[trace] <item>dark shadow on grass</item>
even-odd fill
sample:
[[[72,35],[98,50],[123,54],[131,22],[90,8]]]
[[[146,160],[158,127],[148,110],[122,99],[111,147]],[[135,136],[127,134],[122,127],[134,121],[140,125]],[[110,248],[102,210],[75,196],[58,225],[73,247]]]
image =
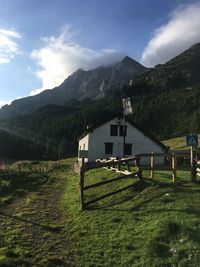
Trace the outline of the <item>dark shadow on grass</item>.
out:
[[[0,211],[0,215],[1,215],[8,218],[13,219],[18,221],[27,223],[44,229],[46,231],[48,231],[52,232],[57,233],[61,232],[61,228],[63,227],[58,226],[54,226],[42,224],[36,223],[26,219],[22,218],[20,218],[17,216],[6,213],[2,211]]]
[[[172,183],[153,181],[149,179],[145,179],[144,183],[137,182],[133,187],[133,194],[128,196],[124,196],[119,199],[113,200],[109,203],[109,197],[108,200],[108,204],[101,204],[88,206],[87,205],[86,210],[91,211],[100,210],[121,211],[127,211],[131,212],[133,211],[137,211],[145,205],[148,204],[154,200],[157,199],[161,198],[163,196],[164,192],[158,194],[154,194],[154,196],[148,197],[147,193],[145,197],[146,199],[141,201],[139,204],[135,205],[131,208],[123,209],[118,208],[118,207],[114,208],[114,206],[122,204],[130,201],[136,198],[137,196],[137,200],[142,192],[149,187],[170,189],[171,194],[172,193],[190,193],[188,194],[200,193],[200,189],[191,189],[184,186],[191,183],[184,183],[180,182],[176,183]],[[137,194],[134,193],[139,193]],[[168,211],[169,213],[169,208]]]
[[[11,176],[9,180],[7,180],[11,183],[7,186],[2,186],[1,191],[1,196],[4,197],[10,196],[9,203],[16,199],[17,198],[24,197],[27,193],[32,192],[37,192],[42,186],[46,184],[49,185],[53,184],[55,181],[55,177],[51,177],[45,174],[46,175],[41,175],[33,176],[31,175]],[[7,204],[9,202],[7,202],[0,204],[3,206]]]
[[[176,209],[172,208],[168,209],[161,208],[154,210],[156,209],[152,209],[152,211],[150,208],[149,212],[153,213],[168,212],[166,213],[173,212],[185,213],[189,215],[194,215],[199,218],[200,216],[200,209],[194,209],[194,207],[188,208],[190,207],[183,209]]]
[[[150,183],[146,182],[140,183],[142,182],[138,182],[133,185],[131,193],[130,194],[129,192],[129,196],[123,196],[113,201],[113,199],[110,203],[106,204],[103,204],[87,206],[86,209],[90,211],[97,210],[105,210],[122,211],[131,211],[134,209],[132,208],[121,209],[119,208],[110,208],[118,205],[123,204],[132,200],[135,198],[146,189],[151,186]],[[148,199],[147,203],[149,201]],[[130,190],[128,191],[130,192]],[[108,201],[109,203],[109,200]]]

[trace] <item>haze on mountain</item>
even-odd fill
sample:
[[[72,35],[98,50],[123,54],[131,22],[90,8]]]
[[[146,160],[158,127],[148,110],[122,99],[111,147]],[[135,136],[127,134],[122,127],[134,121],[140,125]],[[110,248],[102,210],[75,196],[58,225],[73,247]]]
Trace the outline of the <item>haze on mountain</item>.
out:
[[[166,63],[164,64],[160,64],[151,69],[143,66],[138,62],[127,56],[121,62],[108,66],[103,66],[87,71],[79,69],[66,79],[61,85],[50,90],[46,90],[37,95],[24,98],[13,101],[10,105],[3,106],[0,112],[0,117],[7,117],[15,115],[21,115],[30,113],[44,106],[49,104],[64,105],[68,103],[71,99],[75,99],[81,101],[85,99],[95,100],[105,96],[106,92],[118,90],[124,86],[128,85],[130,81],[148,83],[149,87],[155,90],[163,90],[181,88],[189,88],[200,84],[200,77],[199,73],[200,67],[200,43],[197,43],[187,50]],[[73,104],[71,100],[70,105]]]
[[[200,130],[200,77],[199,73],[200,69],[200,44],[198,43],[178,56],[162,65],[158,65],[153,69],[146,69],[139,65],[139,74],[135,72],[129,75],[126,80],[125,74],[129,73],[130,66],[135,65],[134,61],[127,57],[119,63],[109,67],[100,67],[94,70],[86,71],[79,69],[74,74],[69,77],[58,87],[52,90],[48,90],[34,97],[17,100],[10,106],[5,107],[1,112],[0,127],[0,145],[1,149],[0,153],[3,157],[23,159],[56,159],[71,156],[75,156],[77,152],[77,139],[82,133],[86,129],[87,125],[94,125],[99,124],[110,117],[122,112],[122,104],[121,99],[125,97],[130,97],[134,110],[133,114],[129,115],[129,119],[145,128],[146,132],[151,134],[160,140],[164,140],[183,135],[191,132],[198,133]],[[109,83],[109,88],[105,86],[101,86],[104,80],[105,85],[105,73]],[[124,73],[123,70],[122,65],[126,66]],[[75,93],[72,85],[76,85]],[[126,83],[121,89],[119,86]],[[11,116],[16,114],[24,116]],[[34,101],[27,101],[30,99],[34,99]],[[83,84],[88,80],[88,84]],[[51,100],[54,104],[49,104]],[[36,108],[41,104],[40,108]],[[131,84],[128,83],[132,80]]]
[[[139,63],[126,55],[123,60],[117,63],[110,66],[101,66],[95,69],[87,71],[79,69],[67,78],[61,85],[50,90],[46,90],[37,95],[15,100],[10,105],[6,105],[1,108],[1,117],[4,116],[21,115],[32,112],[39,108],[48,104],[52,104],[63,105],[71,99],[84,100],[82,99],[89,98],[93,100],[100,98],[104,96],[106,91],[114,90],[119,89],[123,86],[128,84],[131,79],[137,77],[143,73],[148,70],[148,69],[143,66]]]

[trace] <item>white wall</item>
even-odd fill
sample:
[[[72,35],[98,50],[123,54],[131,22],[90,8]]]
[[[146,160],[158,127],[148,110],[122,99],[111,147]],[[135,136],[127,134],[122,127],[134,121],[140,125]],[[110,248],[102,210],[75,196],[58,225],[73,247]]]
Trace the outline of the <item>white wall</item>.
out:
[[[79,151],[82,150],[89,150],[89,135],[88,133],[85,137],[80,140],[79,139],[78,154],[78,160],[80,161],[79,155]],[[86,160],[87,162],[87,159]]]
[[[118,118],[116,118],[99,127],[90,132],[89,135],[80,140],[79,145],[83,149],[82,147],[84,143],[88,145],[84,148],[88,150],[88,160],[93,161],[98,158],[108,158],[112,155],[105,155],[105,142],[113,143],[113,156],[118,156],[123,157],[123,136],[110,136],[110,124],[118,124],[122,125],[122,119],[118,121]],[[140,131],[127,122],[126,121],[127,130],[127,134],[125,142],[132,144],[132,155],[142,153],[159,152],[163,152],[162,148],[156,143],[146,136]],[[142,164],[146,164],[149,163],[150,159],[144,157]],[[159,164],[163,164],[163,159],[157,158],[155,162]]]

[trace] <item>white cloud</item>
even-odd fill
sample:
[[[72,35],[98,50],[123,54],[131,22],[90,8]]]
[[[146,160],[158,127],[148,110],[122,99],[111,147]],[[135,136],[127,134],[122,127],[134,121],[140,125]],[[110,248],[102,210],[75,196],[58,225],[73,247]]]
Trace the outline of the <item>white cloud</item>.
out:
[[[116,62],[121,59],[123,55],[118,51],[114,49],[109,49],[95,50],[83,47],[76,43],[71,41],[73,35],[70,31],[69,25],[63,29],[61,34],[57,37],[54,36],[42,38],[44,45],[41,49],[33,50],[31,56],[36,62],[38,64],[39,68],[35,74],[42,82],[42,88],[31,91],[31,95],[35,95],[45,89],[51,89],[56,86],[60,84],[73,72],[80,68],[87,70],[98,66],[103,64],[105,65],[110,64]]]
[[[146,66],[151,67],[155,65],[164,63],[185,50],[194,44],[200,41],[200,3],[196,3],[185,6],[185,5],[180,7],[171,14],[169,22],[165,25],[156,30],[153,37],[145,48],[142,56],[141,63]]]
[[[12,101],[8,101],[0,100],[0,108],[5,105],[7,104],[11,104]]]
[[[45,90],[45,88],[38,88],[40,89],[35,89],[30,92],[30,96],[33,96],[38,94]]]
[[[0,64],[8,63],[9,62],[13,59],[15,55],[18,51],[18,45],[15,40],[16,39],[21,38],[20,34],[14,30],[0,29]]]

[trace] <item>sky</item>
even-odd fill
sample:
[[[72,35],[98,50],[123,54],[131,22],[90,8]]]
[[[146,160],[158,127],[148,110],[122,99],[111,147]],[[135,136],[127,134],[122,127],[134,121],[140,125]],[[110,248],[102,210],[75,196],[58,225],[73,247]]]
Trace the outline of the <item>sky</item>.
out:
[[[128,55],[147,67],[153,67],[158,64],[164,63],[193,45],[200,41],[200,1],[192,0],[0,0],[0,107],[16,99],[37,94],[46,89],[51,89],[61,84],[68,76],[79,68],[87,70],[103,65],[113,64],[121,60],[124,56]]]

